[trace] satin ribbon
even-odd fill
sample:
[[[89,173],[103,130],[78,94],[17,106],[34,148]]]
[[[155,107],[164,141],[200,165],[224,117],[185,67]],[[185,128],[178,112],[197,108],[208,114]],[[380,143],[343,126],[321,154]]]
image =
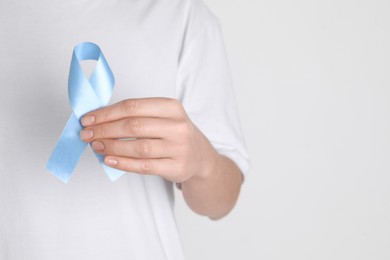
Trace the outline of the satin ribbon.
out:
[[[88,112],[106,106],[111,98],[115,82],[113,74],[103,54],[100,49],[96,44],[88,42],[78,44],[74,49],[73,52],[68,81],[68,91],[69,101],[73,111],[47,164],[46,169],[64,182],[68,182],[87,144],[80,139],[79,133],[83,128],[80,122],[80,118]],[[125,172],[109,167],[103,163],[104,156],[96,153],[95,154],[99,162],[110,179],[114,181],[125,173]],[[88,81],[82,70],[80,63],[83,60],[96,60],[97,62],[94,70]]]

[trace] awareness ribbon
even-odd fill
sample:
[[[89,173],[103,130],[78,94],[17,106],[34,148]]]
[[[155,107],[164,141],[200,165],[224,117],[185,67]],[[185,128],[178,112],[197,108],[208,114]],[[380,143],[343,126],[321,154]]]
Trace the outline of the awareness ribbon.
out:
[[[115,81],[113,74],[103,54],[100,49],[96,44],[89,42],[83,42],[74,47],[68,81],[68,94],[71,107],[73,111],[62,133],[56,146],[53,151],[47,164],[46,169],[64,182],[68,182],[87,144],[81,140],[79,134],[83,127],[80,122],[80,118],[86,113],[97,109],[107,105],[112,95]],[[114,181],[125,173],[125,172],[107,166],[104,162],[104,156],[94,152],[100,164],[110,179]],[[93,72],[88,80],[83,72],[79,60],[96,60],[97,62]]]

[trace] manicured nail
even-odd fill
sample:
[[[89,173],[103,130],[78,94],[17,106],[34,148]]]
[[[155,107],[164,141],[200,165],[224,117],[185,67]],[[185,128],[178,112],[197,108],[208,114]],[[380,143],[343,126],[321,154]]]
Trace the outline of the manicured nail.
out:
[[[104,144],[102,142],[98,141],[94,141],[92,144],[92,148],[97,151],[101,151],[104,150]]]
[[[105,159],[105,164],[109,165],[110,166],[116,166],[118,163],[118,161],[113,159]]]
[[[91,115],[86,116],[82,117],[81,122],[83,126],[88,126],[92,125],[95,121],[95,116]]]
[[[91,130],[83,130],[80,132],[80,136],[82,140],[84,140],[89,139],[93,137],[93,131]]]

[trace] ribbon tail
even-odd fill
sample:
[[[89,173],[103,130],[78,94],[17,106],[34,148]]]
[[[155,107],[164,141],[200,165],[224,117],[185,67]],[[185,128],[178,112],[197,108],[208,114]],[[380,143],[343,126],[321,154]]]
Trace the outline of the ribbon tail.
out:
[[[81,125],[78,118],[72,113],[67,123],[55,148],[54,149],[46,166],[46,169],[57,177],[62,181],[66,183],[69,181],[70,177],[76,166],[82,154],[85,149],[87,144],[80,139],[79,134],[83,127]]]
[[[123,175],[127,173],[127,172],[120,170],[107,166],[104,162],[104,155],[99,154],[95,152],[94,153],[98,160],[100,164],[103,168],[106,173],[111,181],[115,181],[116,180]]]

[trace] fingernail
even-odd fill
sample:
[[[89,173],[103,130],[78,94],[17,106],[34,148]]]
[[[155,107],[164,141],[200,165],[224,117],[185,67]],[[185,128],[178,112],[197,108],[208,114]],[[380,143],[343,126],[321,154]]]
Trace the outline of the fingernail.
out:
[[[88,126],[92,125],[95,121],[95,116],[91,115],[86,116],[82,117],[81,122],[82,125],[84,126]]]
[[[98,141],[94,141],[92,144],[92,148],[97,151],[101,151],[104,150],[104,144],[102,142]]]
[[[91,130],[83,130],[80,132],[80,136],[82,140],[84,140],[89,139],[93,137],[93,131]]]
[[[105,164],[109,165],[110,166],[116,166],[118,163],[118,161],[113,159],[105,159]]]

